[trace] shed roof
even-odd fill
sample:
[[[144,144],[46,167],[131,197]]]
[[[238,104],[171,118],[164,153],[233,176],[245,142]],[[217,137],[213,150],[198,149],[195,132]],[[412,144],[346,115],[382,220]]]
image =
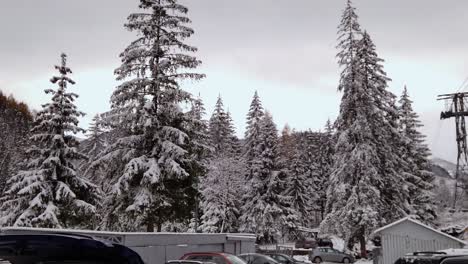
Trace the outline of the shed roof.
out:
[[[380,228],[374,231],[374,235],[380,233],[385,230],[395,226],[404,222],[410,222],[416,224],[425,228],[433,232],[453,240],[464,245],[468,244],[464,241],[454,237],[435,229],[409,217],[406,217],[401,219],[390,224]]]

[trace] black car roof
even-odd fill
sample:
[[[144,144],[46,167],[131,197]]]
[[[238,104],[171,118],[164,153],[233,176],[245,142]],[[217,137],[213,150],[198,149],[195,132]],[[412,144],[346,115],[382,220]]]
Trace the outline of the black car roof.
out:
[[[15,260],[9,262],[28,263],[49,260],[59,260],[63,259],[103,261],[107,262],[120,263],[142,264],[143,262],[140,256],[132,250],[124,246],[102,241],[87,236],[68,234],[39,234],[6,235],[0,235],[0,259],[9,260]]]
[[[450,256],[441,261],[441,264],[463,264],[468,263],[468,256]]]

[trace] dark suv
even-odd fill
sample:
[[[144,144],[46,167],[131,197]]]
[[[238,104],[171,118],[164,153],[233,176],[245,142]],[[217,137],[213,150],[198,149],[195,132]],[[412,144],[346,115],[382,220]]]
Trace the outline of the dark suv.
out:
[[[460,257],[459,256],[455,256],[453,257],[448,257],[443,260],[442,261],[440,264],[464,264],[468,263],[468,256],[464,256]]]
[[[403,264],[464,264],[468,263],[468,256],[458,255],[448,255],[444,252],[415,252],[411,254],[408,254],[404,257],[399,259],[394,263]]]
[[[87,263],[100,264],[145,264],[140,256],[132,250],[124,246],[103,241],[97,240],[92,237],[77,235],[47,234],[35,235],[0,235],[0,263],[23,264],[45,263],[46,264],[66,263],[81,264]]]

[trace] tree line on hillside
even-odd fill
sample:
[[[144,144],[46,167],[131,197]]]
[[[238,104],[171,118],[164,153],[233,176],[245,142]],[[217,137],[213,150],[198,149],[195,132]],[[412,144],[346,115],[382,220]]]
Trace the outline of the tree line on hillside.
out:
[[[0,196],[3,194],[6,183],[10,175],[14,173],[17,164],[21,163],[25,154],[24,149],[29,143],[28,137],[33,115],[27,105],[24,103],[19,102],[11,96],[8,97],[0,91],[0,169]]]
[[[388,89],[389,81],[369,34],[361,29],[354,8],[349,0],[339,28],[338,59],[342,72],[338,90],[343,93],[339,116],[335,122],[328,121],[322,132],[295,131],[286,126],[280,133],[271,114],[263,108],[259,95],[254,94],[246,119],[247,128],[243,139],[237,138],[232,118],[219,97],[211,117],[207,120],[202,100],[185,91],[180,85],[183,80],[201,80],[206,76],[195,72],[201,62],[193,55],[198,49],[183,42],[195,32],[189,26],[188,9],[174,0],[140,1],[141,12],[130,15],[125,27],[139,36],[120,54],[121,64],[115,71],[119,84],[111,96],[111,110],[95,116],[84,141],[79,142],[74,135],[85,132],[78,124],[79,117],[85,115],[75,107],[76,94],[69,91],[75,83],[71,78],[66,54],[62,54],[57,76],[50,80],[57,88],[44,90],[52,97],[33,118],[26,106],[0,96],[0,143],[15,151],[1,153],[0,179],[7,180],[0,203],[0,225],[64,228],[87,228],[117,231],[247,232],[256,234],[260,243],[274,242],[283,237],[296,238],[298,227],[320,226],[323,233],[336,234],[346,239],[350,247],[359,241],[364,252],[367,237],[377,228],[407,214],[432,224],[436,219],[432,191],[433,174],[429,171],[429,151],[418,129],[421,125],[406,88],[399,101]],[[12,120],[24,120],[24,124],[13,137],[9,131]],[[14,166],[3,164],[7,157],[13,161]],[[15,107],[1,107],[10,103]]]

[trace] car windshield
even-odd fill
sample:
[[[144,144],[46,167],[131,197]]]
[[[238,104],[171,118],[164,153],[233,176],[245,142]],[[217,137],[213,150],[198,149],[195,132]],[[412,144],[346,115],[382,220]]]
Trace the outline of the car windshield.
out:
[[[228,254],[223,255],[233,264],[246,264],[246,262],[242,259],[241,258],[234,255]]]
[[[281,254],[277,254],[279,255],[272,255],[269,257],[275,258],[273,259],[277,260],[278,263],[279,261],[280,260],[284,259],[294,262],[294,259],[287,255]]]

